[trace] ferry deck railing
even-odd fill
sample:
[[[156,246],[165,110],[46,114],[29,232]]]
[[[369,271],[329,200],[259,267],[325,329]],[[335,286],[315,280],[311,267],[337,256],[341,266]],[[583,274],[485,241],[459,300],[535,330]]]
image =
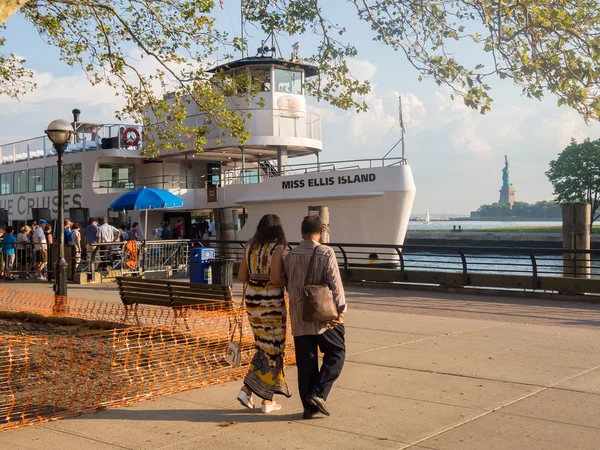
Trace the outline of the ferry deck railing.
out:
[[[252,130],[252,136],[263,136],[286,137],[305,138],[318,140],[322,140],[321,118],[319,114],[309,111],[297,111],[272,108],[248,108],[240,107],[239,110],[242,114],[248,114],[252,116],[246,119],[246,126]],[[213,127],[211,122],[204,113],[187,115],[184,126],[201,127]],[[222,130],[215,128],[211,128],[206,135],[207,138],[220,138]],[[158,126],[165,122],[159,122]]]
[[[73,140],[66,149],[66,153],[75,153],[101,150],[103,147],[103,140],[110,140],[110,148],[137,149],[143,148],[143,129],[141,126],[129,124],[99,124],[95,133],[77,133]],[[55,156],[53,145],[47,136],[43,135],[0,145],[0,164],[10,164],[23,161],[33,160]],[[134,148],[129,146],[123,141],[122,130],[132,128],[137,129],[140,134],[140,143]]]
[[[98,193],[107,192],[126,191],[145,187],[175,190],[186,189],[204,189],[208,186],[221,187],[231,185],[261,183],[264,179],[279,176],[341,171],[359,169],[369,169],[381,167],[391,167],[406,164],[406,159],[397,157],[391,158],[364,159],[296,164],[282,166],[282,174],[275,174],[260,166],[242,169],[241,167],[228,168],[220,173],[185,174],[168,174],[144,177],[97,180],[92,181],[92,188]]]

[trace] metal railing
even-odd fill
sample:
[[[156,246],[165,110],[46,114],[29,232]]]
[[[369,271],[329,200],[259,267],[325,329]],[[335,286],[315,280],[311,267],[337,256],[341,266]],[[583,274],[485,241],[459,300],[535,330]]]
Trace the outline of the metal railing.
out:
[[[568,284],[563,283],[566,291],[581,284],[586,286],[586,292],[600,293],[600,250],[581,250],[546,248],[458,247],[370,244],[330,243],[336,254],[343,278],[348,281],[379,281],[462,286],[511,288],[528,290],[561,291],[561,280],[570,280]],[[242,260],[244,241],[201,241],[197,245],[214,247],[218,256]],[[289,243],[289,251],[299,243]]]
[[[296,164],[282,166],[282,174],[270,171],[262,166],[253,167],[242,169],[241,167],[225,170],[221,173],[183,174],[168,174],[144,177],[103,180],[93,180],[92,186],[98,193],[103,191],[110,192],[125,191],[147,187],[176,190],[181,189],[204,189],[209,184],[219,187],[230,185],[261,183],[266,178],[289,175],[296,175],[323,172],[331,172],[349,170],[397,166],[406,164],[406,159],[395,157],[390,158],[346,160],[327,162]]]
[[[344,281],[354,281],[425,284],[452,287],[486,287],[555,292],[581,292],[600,294],[600,250],[581,250],[546,248],[458,247],[370,244],[333,243],[328,244],[335,252]],[[218,241],[158,240],[132,243],[124,242],[96,244],[86,253],[78,255],[70,249],[66,257],[69,264],[68,275],[70,280],[79,272],[91,274],[100,271],[109,276],[151,273],[162,273],[168,276],[188,274],[190,248],[196,246],[215,248],[216,256],[242,261],[245,241]],[[18,248],[13,271],[13,276],[25,276],[39,272],[39,256],[31,243]],[[51,280],[57,253],[56,244],[50,244],[46,269]],[[288,250],[293,249],[299,243],[290,243]]]
[[[102,150],[102,139],[107,139],[111,140],[111,148],[141,149],[143,146],[142,138],[136,147],[129,147],[124,143],[121,131],[122,129],[133,128],[137,129],[140,133],[140,137],[143,137],[142,126],[127,124],[98,124],[96,134],[88,133],[78,132],[73,141],[67,146],[66,153],[73,153]],[[44,135],[0,145],[0,164],[7,164],[55,156],[52,142]]]
[[[65,259],[67,263],[67,277],[69,281],[75,281],[77,274],[85,274],[95,278],[95,273],[101,272],[106,276],[121,276],[129,274],[136,274],[160,272],[170,275],[179,274],[187,274],[189,263],[189,242],[181,239],[171,241],[148,241],[144,242],[130,241],[94,244],[81,251],[70,245],[65,246]],[[16,244],[14,257],[7,256],[4,251],[4,243],[0,242],[0,276],[4,276],[22,279],[38,279],[52,281],[54,277],[55,266],[58,255],[58,243],[36,245],[30,242]],[[9,260],[13,265],[8,266]]]
[[[269,108],[238,108],[243,113],[248,114],[252,114],[252,117],[246,119],[246,127],[252,130],[252,136],[296,137],[301,138],[306,138],[318,140],[322,140],[321,123],[321,118],[319,114],[307,111],[297,111]],[[200,127],[208,126],[211,127],[212,123],[206,117],[204,113],[188,115],[184,123],[185,126]],[[215,129],[206,134],[206,138],[220,138],[222,129]]]
[[[89,273],[94,280],[95,273],[99,271],[121,276],[129,274],[136,274],[160,272],[171,275],[179,273],[187,274],[189,263],[189,242],[182,240],[174,240],[170,241],[128,241],[113,243],[100,243],[92,245],[87,253],[85,265],[81,271]]]

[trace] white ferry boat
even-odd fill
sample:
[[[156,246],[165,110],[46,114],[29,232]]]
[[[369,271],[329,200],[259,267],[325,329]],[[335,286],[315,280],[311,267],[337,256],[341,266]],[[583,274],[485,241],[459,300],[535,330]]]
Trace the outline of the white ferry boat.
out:
[[[148,229],[153,230],[162,221],[184,220],[187,238],[194,222],[200,218],[230,221],[233,227],[217,223],[221,238],[248,239],[264,213],[275,213],[283,219],[290,241],[299,239],[299,225],[311,206],[326,206],[329,210],[331,242],[358,243],[403,244],[416,190],[410,167],[403,158],[375,158],[376,149],[368,148],[363,152],[373,158],[350,161],[323,162],[321,120],[318,114],[307,110],[304,85],[306,79],[318,73],[314,66],[295,60],[261,56],[240,59],[215,68],[216,75],[245,75],[260,83],[264,107],[251,108],[253,115],[246,123],[252,137],[242,147],[233,139],[218,140],[219,133],[210,136],[204,152],[199,154],[193,151],[163,154],[151,159],[141,156],[144,135],[140,126],[127,124],[101,124],[79,121],[79,111],[74,110],[75,135],[65,154],[65,215],[75,221],[86,222],[91,217],[110,216],[115,224],[136,221],[144,223],[143,211],[109,214],[107,206],[126,191],[144,187],[165,188],[183,199],[183,208],[169,210],[150,210],[148,216]],[[0,146],[0,222],[17,226],[39,219],[56,219],[58,202],[56,157],[50,142],[44,135]],[[203,124],[206,118],[189,107],[187,120],[192,124]],[[304,163],[290,164],[291,159],[302,157]],[[240,106],[232,97],[230,104]]]

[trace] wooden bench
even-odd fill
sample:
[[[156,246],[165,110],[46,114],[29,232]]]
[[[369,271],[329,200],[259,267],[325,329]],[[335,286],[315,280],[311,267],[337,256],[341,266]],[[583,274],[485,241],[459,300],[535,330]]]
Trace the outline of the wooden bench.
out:
[[[220,307],[224,309],[230,308],[233,304],[232,290],[230,286],[213,285],[167,280],[152,280],[130,277],[117,277],[117,281],[121,299],[125,307],[125,315],[123,320],[127,321],[129,312],[133,308],[135,317],[138,324],[140,323],[137,313],[138,304],[169,307],[174,310],[174,321],[183,316],[185,322],[186,317],[183,313],[188,306]]]

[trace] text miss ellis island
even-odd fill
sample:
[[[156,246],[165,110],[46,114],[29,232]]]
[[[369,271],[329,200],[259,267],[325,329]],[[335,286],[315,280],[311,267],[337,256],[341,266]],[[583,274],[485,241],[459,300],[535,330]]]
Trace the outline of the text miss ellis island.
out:
[[[376,179],[376,175],[372,173],[366,174],[348,175],[313,178],[296,180],[288,180],[282,181],[282,189],[295,189],[309,187],[318,187],[349,184],[374,182]]]

